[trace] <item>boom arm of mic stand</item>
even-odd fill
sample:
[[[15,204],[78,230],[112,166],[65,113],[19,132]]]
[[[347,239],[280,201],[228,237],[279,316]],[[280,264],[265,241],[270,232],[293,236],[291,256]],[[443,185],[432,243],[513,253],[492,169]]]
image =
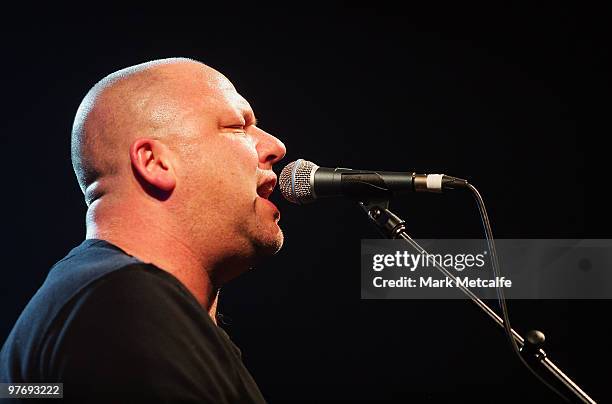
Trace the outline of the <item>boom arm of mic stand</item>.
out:
[[[403,239],[414,249],[420,254],[427,254],[427,252],[414,240],[407,233],[404,221],[388,209],[388,201],[384,200],[379,200],[359,203],[369,217],[383,233],[387,237],[393,239]],[[548,370],[549,374],[553,376],[570,390],[580,402],[593,404],[597,403],[553,363],[547,356],[543,349],[528,342],[526,343],[523,337],[513,329],[511,329],[512,336],[520,347],[522,352],[529,354],[536,362],[541,364],[543,368]],[[457,282],[457,277],[440,265],[434,262],[434,266],[447,277],[453,280],[459,289],[465,294],[492,319],[501,327],[504,328],[504,323],[502,318],[468,288]]]

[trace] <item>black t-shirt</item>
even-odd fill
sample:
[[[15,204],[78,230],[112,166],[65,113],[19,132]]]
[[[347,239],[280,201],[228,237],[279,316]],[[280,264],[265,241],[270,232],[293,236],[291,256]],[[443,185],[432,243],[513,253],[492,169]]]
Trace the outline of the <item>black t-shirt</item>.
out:
[[[257,386],[242,362],[240,352],[221,328],[217,327],[189,291],[172,275],[150,264],[144,263],[104,240],[86,240],[53,267],[44,283],[21,314],[0,353],[0,382],[47,382],[64,383],[64,397],[76,401],[132,402],[137,400],[174,402],[179,401],[211,403],[260,403],[264,400]]]

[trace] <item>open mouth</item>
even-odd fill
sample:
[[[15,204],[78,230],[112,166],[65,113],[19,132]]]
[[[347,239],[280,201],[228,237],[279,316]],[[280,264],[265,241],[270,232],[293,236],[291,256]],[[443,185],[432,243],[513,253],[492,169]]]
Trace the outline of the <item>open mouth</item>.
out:
[[[271,174],[265,176],[264,180],[257,186],[257,194],[264,199],[268,199],[272,193],[275,187],[277,182],[277,178],[275,174],[271,172]]]

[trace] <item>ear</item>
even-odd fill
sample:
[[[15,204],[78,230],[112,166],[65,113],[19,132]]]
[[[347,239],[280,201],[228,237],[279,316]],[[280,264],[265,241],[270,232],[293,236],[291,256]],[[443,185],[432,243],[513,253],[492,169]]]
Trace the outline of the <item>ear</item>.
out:
[[[172,192],[176,185],[176,178],[171,159],[171,153],[167,146],[158,140],[145,138],[138,138],[130,145],[130,157],[133,168],[135,171],[147,185],[164,193],[168,193]]]

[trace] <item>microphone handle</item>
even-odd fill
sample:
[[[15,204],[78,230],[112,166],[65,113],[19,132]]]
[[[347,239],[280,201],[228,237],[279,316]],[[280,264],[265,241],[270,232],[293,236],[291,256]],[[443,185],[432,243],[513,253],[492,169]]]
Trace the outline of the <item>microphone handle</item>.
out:
[[[318,167],[313,173],[310,179],[310,183],[314,198],[319,198],[343,196],[359,200],[365,197],[387,198],[396,195],[414,192],[414,183],[415,173],[401,172],[381,172],[362,170],[355,170],[344,168],[334,168]]]

